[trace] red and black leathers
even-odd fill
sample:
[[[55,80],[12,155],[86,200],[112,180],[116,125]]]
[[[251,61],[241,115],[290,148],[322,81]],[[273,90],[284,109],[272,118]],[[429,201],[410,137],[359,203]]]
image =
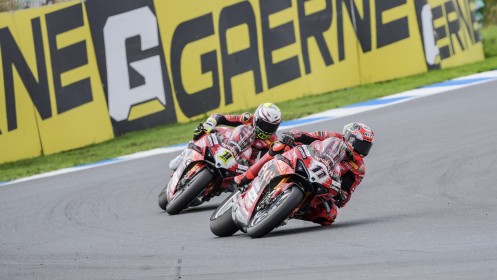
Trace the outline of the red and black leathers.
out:
[[[341,188],[342,192],[340,196],[327,198],[319,197],[314,198],[307,213],[303,214],[301,219],[310,221],[324,225],[328,225],[333,223],[337,215],[337,207],[344,207],[350,199],[352,194],[360,183],[365,175],[365,167],[363,159],[355,160],[348,155],[334,168],[336,175],[340,177],[341,181]],[[272,150],[268,153],[259,161],[253,165],[243,174],[235,177],[235,182],[243,185],[253,180],[265,163],[273,158],[275,154],[281,154],[285,149],[280,143],[277,143]],[[331,137],[342,138],[342,134],[336,132],[324,131],[307,132],[294,129],[289,133],[294,139],[296,144],[304,144],[308,145],[317,140],[323,140]]]
[[[352,194],[360,183],[365,175],[365,167],[363,158],[354,161],[353,157],[347,156],[340,162],[340,166],[335,168],[341,179],[341,189],[348,194],[345,200],[336,202],[338,207],[344,207],[350,199]],[[293,129],[290,133],[294,138],[296,143],[309,144],[316,140],[323,140],[331,137],[342,138],[342,134],[336,132],[326,131],[321,131],[309,132]]]
[[[245,113],[238,115],[228,115],[214,114],[209,117],[216,120],[216,126],[223,125],[235,127],[243,124],[252,126],[254,125],[253,118],[254,120],[254,115],[250,113]],[[252,165],[256,162],[260,160],[268,151],[271,145],[278,140],[277,134],[273,134],[266,139],[261,139],[256,136],[256,138],[252,145],[252,153],[250,158],[249,165]]]

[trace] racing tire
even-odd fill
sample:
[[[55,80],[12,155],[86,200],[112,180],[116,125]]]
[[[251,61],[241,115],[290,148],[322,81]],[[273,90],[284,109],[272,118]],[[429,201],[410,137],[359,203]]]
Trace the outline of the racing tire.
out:
[[[300,203],[304,197],[304,194],[298,186],[295,185],[290,187],[278,196],[279,198],[278,204],[274,208],[268,209],[262,209],[268,213],[259,220],[257,213],[254,213],[247,227],[247,234],[253,238],[258,238],[267,234],[279,226],[284,222]],[[263,197],[261,197],[258,203],[260,203]],[[262,211],[257,211],[263,213]]]
[[[204,190],[209,183],[213,180],[214,176],[208,169],[204,168],[195,175],[193,179],[184,186],[179,192],[175,194],[171,201],[169,201],[165,209],[168,214],[173,215],[177,214],[188,207]]]
[[[221,203],[211,216],[210,221],[210,228],[212,233],[218,237],[222,237],[231,236],[236,233],[239,229],[235,222],[233,221],[232,216],[232,198],[239,194],[239,191],[236,191],[233,193]]]
[[[167,186],[166,186],[159,195],[158,198],[158,202],[159,206],[162,210],[166,210],[166,207],[168,203],[167,198]]]

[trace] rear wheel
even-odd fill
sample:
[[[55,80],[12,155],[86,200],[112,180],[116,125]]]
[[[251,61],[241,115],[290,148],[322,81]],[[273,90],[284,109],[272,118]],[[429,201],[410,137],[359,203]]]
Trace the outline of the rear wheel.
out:
[[[205,189],[212,180],[213,180],[214,176],[206,167],[200,171],[188,182],[184,185],[180,187],[174,195],[171,201],[168,202],[165,210],[168,214],[172,215],[177,214],[188,207]]]
[[[304,197],[304,194],[298,186],[293,185],[273,199],[270,198],[271,192],[266,193],[263,197],[261,197],[256,207],[256,211],[251,219],[247,228],[247,234],[254,238],[262,237],[283,223],[300,203]]]
[[[210,219],[210,226],[211,232],[217,236],[221,237],[230,236],[237,232],[239,230],[232,218],[232,214],[233,198],[239,194],[239,191],[235,191],[235,192],[222,202],[220,206],[215,210]]]

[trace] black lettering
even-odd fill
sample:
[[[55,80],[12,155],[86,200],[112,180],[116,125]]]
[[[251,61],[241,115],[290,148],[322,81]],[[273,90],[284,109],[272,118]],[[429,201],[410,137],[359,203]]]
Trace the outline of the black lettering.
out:
[[[461,39],[459,32],[460,30],[459,17],[456,12],[456,10],[453,2],[449,1],[444,3],[445,11],[445,16],[447,21],[449,32],[449,37],[451,44],[452,48],[452,52],[454,55],[455,51],[454,48],[453,35],[455,36],[462,50],[466,49],[465,45],[466,45]],[[452,13],[456,13],[456,17],[455,20],[450,20],[448,16]]]
[[[476,14],[474,10],[470,8],[469,0],[464,2],[465,3],[467,14],[468,12],[470,16],[471,26],[473,27],[472,29],[469,25],[469,22],[467,28],[472,31],[471,34],[473,34],[473,43],[475,44],[481,41],[483,39],[482,38],[479,31],[479,24],[475,24],[477,23]]]
[[[314,37],[326,66],[332,65],[334,63],[325,40],[323,34],[326,31],[330,28],[332,21],[332,7],[331,0],[326,0],[326,6],[324,10],[308,15],[305,12],[305,2],[309,0],[297,0],[300,29],[301,43],[302,51],[306,74],[309,74],[311,71],[308,47],[308,40],[310,37]]]
[[[285,60],[273,64],[273,59],[272,52],[286,46],[290,45],[296,42],[295,33],[292,22],[286,23],[270,29],[269,18],[270,15],[280,11],[291,7],[291,0],[280,0],[278,1],[260,1],[262,31],[264,50],[265,65],[267,74],[268,88],[272,88],[279,85],[295,79],[301,76],[299,66],[298,57],[294,56]]]
[[[342,8],[342,0],[337,0],[336,3],[337,31],[337,35],[338,51],[339,61],[343,61],[345,58],[344,36],[344,24]]]
[[[125,39],[125,46],[128,75],[129,75],[129,88],[132,89],[146,84],[146,77],[141,74],[131,66],[132,63],[141,61],[145,59],[159,55],[162,50],[159,46],[146,49],[142,50],[142,35],[137,35],[132,37]],[[168,72],[162,71],[166,74]],[[167,81],[167,74],[165,78]],[[169,85],[166,87],[169,88]]]
[[[447,34],[445,25],[440,26],[435,28],[436,40],[438,41],[447,37]],[[442,6],[439,6],[432,8],[432,13],[433,17],[432,21],[434,22],[438,19],[443,17],[443,13]],[[448,45],[446,45],[439,48],[440,52],[440,57],[442,60],[451,56],[450,51],[450,49]]]
[[[129,78],[129,88],[132,89],[146,84],[145,77],[135,70],[135,68],[131,67],[131,63],[134,62],[139,61],[146,58],[142,56],[142,52],[141,45],[142,47],[141,38],[140,34],[132,37],[125,39],[125,47],[127,62],[127,67]],[[154,55],[154,52],[146,56],[150,57]],[[151,50],[155,50],[152,48],[147,50],[149,54]]]
[[[256,22],[254,12],[249,2],[245,1],[224,8],[221,12],[219,20],[219,29],[224,80],[225,105],[233,103],[232,92],[231,78],[235,76],[249,71],[253,72],[256,93],[262,92],[262,81],[258,51],[258,42]],[[244,24],[248,27],[248,34],[250,46],[248,48],[232,53],[228,52],[227,32],[229,29]]]
[[[425,30],[430,30],[430,33],[435,41],[435,34],[431,34],[434,30],[432,18],[430,18],[429,22],[426,22],[428,14],[423,15],[423,9],[426,7],[430,8],[426,0],[418,0],[414,2],[415,6],[418,30],[420,35],[423,48],[425,56],[426,65],[429,70],[436,69],[440,69],[440,63],[436,63],[434,58],[432,52],[435,48],[438,50],[438,47],[434,45],[426,46],[426,40],[432,41],[424,34]],[[426,61],[428,54],[430,62]]]
[[[20,78],[25,86],[32,101],[40,116],[43,120],[51,117],[52,115],[50,104],[50,99],[47,76],[43,43],[39,18],[35,18],[31,20],[32,27],[34,48],[36,57],[38,77],[38,81],[34,76],[15,41],[9,29],[5,28],[0,29],[0,41],[4,79],[5,98],[7,115],[8,131],[17,130],[17,122],[14,81],[14,74],[13,67],[15,67],[18,73]]]
[[[406,0],[391,0],[387,1],[381,0],[376,0],[376,18],[377,40],[377,49],[382,47],[396,42],[404,39],[409,38],[409,32],[408,21],[407,16],[394,20],[390,22],[384,23],[383,18],[383,12],[394,8],[406,4]]]
[[[65,32],[84,26],[83,17],[82,5],[75,5],[46,15],[47,29],[48,38],[50,50],[53,73],[54,87],[57,104],[57,112],[60,114],[92,101],[91,84],[89,77],[75,82],[66,86],[62,86],[61,76],[63,73],[88,64],[86,41],[81,41],[66,47],[58,49],[57,44],[57,36]]]
[[[183,51],[187,45],[191,43],[214,34],[213,19],[211,14],[207,14],[197,18],[184,22],[177,26],[172,38],[171,55],[171,66],[174,86],[176,90],[176,95],[181,109],[187,117],[192,117],[206,112],[219,107],[220,103],[220,96],[219,79],[216,50],[201,55],[201,70],[203,74],[211,72],[213,79],[213,84],[211,88],[207,88],[195,93],[188,93],[184,88],[181,75],[181,60]]]
[[[363,5],[363,9],[364,15],[361,17],[357,8],[354,1],[346,0],[337,0],[337,15],[341,15],[338,17],[343,21],[342,10],[342,4],[345,4],[347,11],[355,29],[356,35],[360,43],[362,51],[365,53],[371,51],[371,22],[370,7],[369,0],[362,0]],[[343,33],[343,22],[341,23],[339,23],[339,31],[341,27]]]
[[[455,1],[456,10],[458,14],[459,19],[462,23],[470,38],[471,38],[471,42],[474,44],[480,41],[480,39],[479,32],[472,27],[475,26],[476,19],[474,11],[470,8],[469,3],[468,1],[463,1],[465,6],[466,12],[467,13],[464,13],[459,2],[460,1]]]

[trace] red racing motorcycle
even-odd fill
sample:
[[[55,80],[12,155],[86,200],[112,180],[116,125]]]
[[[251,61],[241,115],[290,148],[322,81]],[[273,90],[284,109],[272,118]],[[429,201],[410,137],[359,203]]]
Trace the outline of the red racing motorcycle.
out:
[[[248,169],[248,159],[251,153],[251,146],[255,138],[254,128],[247,125],[242,125],[235,128],[219,127],[215,129],[212,133],[206,134],[196,141],[191,141],[184,152],[183,159],[179,166],[172,175],[167,185],[160,193],[158,197],[158,203],[161,208],[171,215],[177,214],[186,208],[199,205],[213,197],[230,190],[232,186],[232,181],[235,176],[242,173]]]
[[[214,212],[210,219],[210,229],[216,235],[221,237],[233,235],[239,230],[255,238],[263,236],[280,226],[285,224],[289,219],[298,218],[306,213],[312,199],[317,196],[338,196],[340,188],[339,177],[334,175],[334,166],[344,157],[345,151],[344,143],[339,139],[335,138],[330,138],[323,141],[316,141],[309,145],[298,146],[269,161],[263,166],[258,175],[248,186],[244,192],[236,191],[225,200],[221,204]]]

